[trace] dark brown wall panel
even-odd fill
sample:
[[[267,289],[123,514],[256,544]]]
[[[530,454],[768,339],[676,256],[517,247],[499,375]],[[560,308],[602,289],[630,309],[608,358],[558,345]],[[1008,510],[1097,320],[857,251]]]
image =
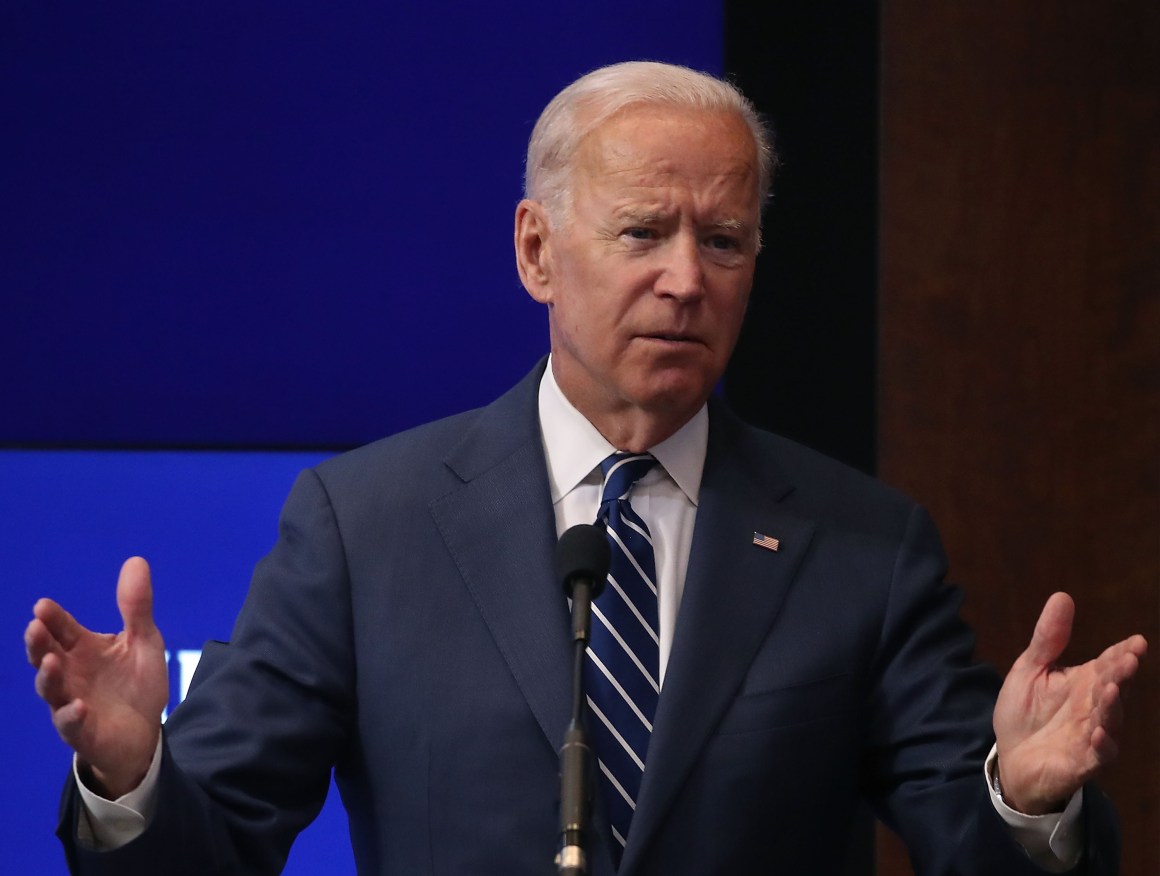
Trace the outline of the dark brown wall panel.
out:
[[[965,610],[980,633],[980,655],[1004,669],[1023,647],[1044,599],[1057,588],[1073,593],[1080,609],[1071,654],[1081,660],[1130,632],[1141,631],[1160,649],[1160,3],[1093,3],[1021,0],[992,4],[890,0],[882,4],[880,238],[879,473],[930,506],[947,542],[952,576],[969,594]],[[1154,876],[1160,869],[1160,681],[1156,652],[1133,691],[1119,765],[1104,781],[1121,809],[1125,876]],[[880,873],[907,873],[896,845],[885,839]]]

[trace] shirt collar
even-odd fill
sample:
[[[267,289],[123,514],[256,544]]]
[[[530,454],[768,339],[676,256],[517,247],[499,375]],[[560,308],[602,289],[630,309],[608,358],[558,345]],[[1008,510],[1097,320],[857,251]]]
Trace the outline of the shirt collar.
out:
[[[617,450],[566,398],[555,381],[550,357],[539,386],[538,409],[553,505],[590,475],[609,454]],[[694,416],[675,433],[649,450],[695,507],[698,503],[708,438],[708,409],[703,405]]]

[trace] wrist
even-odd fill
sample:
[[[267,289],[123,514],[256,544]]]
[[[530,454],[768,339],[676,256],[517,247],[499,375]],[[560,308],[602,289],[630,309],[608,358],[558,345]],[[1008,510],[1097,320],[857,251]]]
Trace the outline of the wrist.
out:
[[[105,772],[90,764],[78,761],[77,774],[87,789],[107,800],[115,801],[139,786],[148,771],[148,762],[143,769],[129,771]]]
[[[138,788],[150,771],[160,749],[160,727],[156,736],[142,752],[140,757],[127,758],[110,768],[103,768],[83,759],[78,755],[76,759],[76,770],[77,776],[87,789],[107,800],[115,801]]]
[[[1056,814],[1064,811],[1067,801],[1060,802],[1056,801],[1036,802],[1004,789],[1001,779],[1000,760],[996,757],[989,780],[993,792],[998,800],[1015,811],[1027,816],[1040,816],[1048,814]]]

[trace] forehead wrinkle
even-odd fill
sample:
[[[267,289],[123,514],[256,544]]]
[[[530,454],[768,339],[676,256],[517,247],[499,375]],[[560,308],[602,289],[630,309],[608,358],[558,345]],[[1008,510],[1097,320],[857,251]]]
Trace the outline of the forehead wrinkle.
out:
[[[631,203],[625,203],[614,208],[613,213],[614,218],[618,220],[635,222],[641,224],[654,224],[665,220],[671,211],[667,212],[661,208],[650,205]]]
[[[651,145],[641,146],[632,138],[599,128],[583,137],[575,156],[573,190],[578,200],[573,202],[573,209],[580,207],[579,200],[586,201],[588,208],[604,213],[605,221],[641,224],[663,224],[688,208],[692,211],[688,218],[701,228],[755,232],[758,225],[756,193],[754,197],[754,215],[735,198],[738,186],[756,189],[756,173],[751,155],[730,154],[726,148],[711,161],[690,163],[682,154],[654,150]],[[693,200],[682,206],[689,196]]]
[[[609,213],[615,220],[628,220],[645,224],[662,222],[672,218],[675,214],[684,212],[684,208],[667,204],[664,199],[650,198],[635,198],[628,196],[611,205]],[[752,227],[752,223],[725,205],[710,206],[706,205],[703,212],[707,214],[698,224],[708,228],[727,230],[746,230]],[[694,205],[692,209],[694,214],[701,213],[701,209]]]

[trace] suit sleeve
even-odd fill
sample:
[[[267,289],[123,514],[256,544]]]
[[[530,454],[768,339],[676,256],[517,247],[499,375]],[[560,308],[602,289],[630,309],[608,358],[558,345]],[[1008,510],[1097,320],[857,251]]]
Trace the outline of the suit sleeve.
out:
[[[981,768],[994,737],[990,724],[1000,680],[992,670],[973,661],[974,636],[959,617],[960,591],[943,583],[946,567],[945,557],[935,529],[926,512],[917,507],[912,511],[896,561],[876,659],[867,777],[872,803],[882,820],[903,838],[919,876],[1032,876],[1045,872],[1030,861],[990,802]],[[1084,854],[1074,873],[1107,876],[1118,872],[1118,837],[1113,810],[1097,788],[1085,789],[1084,824],[1087,838]]]
[[[153,874],[162,866],[170,874],[273,874],[281,871],[294,838],[319,812],[328,789],[331,768],[344,755],[354,718],[354,675],[349,584],[341,536],[325,489],[314,471],[301,473],[284,507],[276,546],[258,565],[229,643],[208,642],[186,700],[166,723],[156,813],[143,835],[120,849],[99,853],[82,848],[75,837],[80,803],[73,782],[66,787],[59,830],[72,873]]]

